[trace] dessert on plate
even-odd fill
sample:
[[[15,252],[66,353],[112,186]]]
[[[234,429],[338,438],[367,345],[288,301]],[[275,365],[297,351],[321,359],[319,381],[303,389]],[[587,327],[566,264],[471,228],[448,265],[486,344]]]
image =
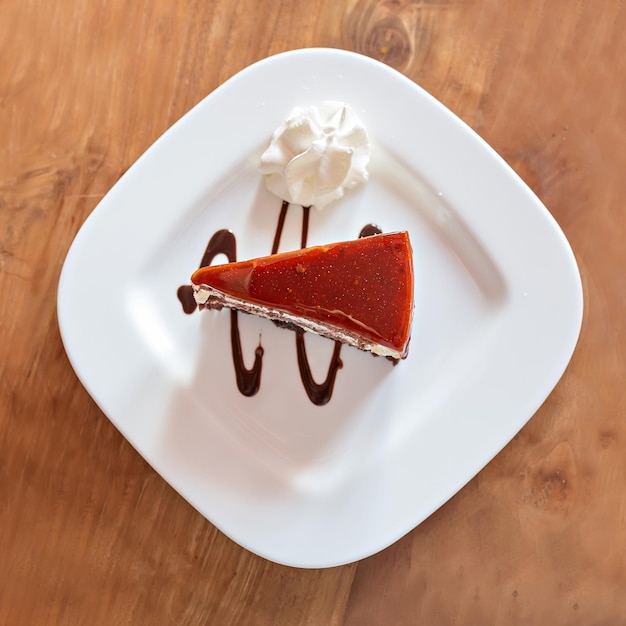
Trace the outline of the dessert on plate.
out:
[[[190,285],[180,286],[178,296],[185,312],[190,314],[197,308],[220,309],[231,308],[231,347],[238,389],[245,395],[254,395],[260,387],[263,353],[260,342],[255,351],[254,365],[249,370],[244,364],[237,313],[241,311],[261,316],[296,331],[296,355],[302,383],[310,400],[320,406],[330,400],[337,372],[342,366],[340,352],[342,345],[348,344],[396,362],[407,357],[413,312],[413,270],[411,245],[407,231],[383,234],[377,226],[369,224],[362,229],[359,239],[306,248],[311,209],[322,210],[368,179],[370,145],[367,131],[351,107],[341,102],[327,101],[317,106],[296,107],[273,134],[267,147],[260,157],[259,169],[269,190],[280,199],[281,205],[270,256],[237,262],[235,234],[227,229],[218,230],[210,239],[198,270],[193,274]],[[326,377],[320,384],[312,376],[304,340],[305,329],[336,341]],[[301,250],[278,253],[286,215],[290,207],[302,211]],[[228,264],[212,265],[213,259],[222,253],[228,258]]]
[[[196,302],[203,307],[217,309],[227,307],[264,317],[284,325],[310,331],[379,355],[395,359],[407,358],[413,307],[413,272],[411,246],[407,232],[374,235],[349,241],[302,249],[239,262],[202,267],[193,274],[191,279]]]

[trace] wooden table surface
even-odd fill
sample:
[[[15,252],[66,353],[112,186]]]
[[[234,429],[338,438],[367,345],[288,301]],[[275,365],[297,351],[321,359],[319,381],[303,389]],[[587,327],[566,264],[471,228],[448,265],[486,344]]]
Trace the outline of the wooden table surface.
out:
[[[626,5],[620,0],[317,0],[306,1],[233,0],[89,0],[1,0],[0,19],[0,624],[463,624],[626,624],[626,219]],[[96,406],[75,375],[62,347],[56,316],[56,289],[64,257],[81,224],[121,175],[173,122],[238,70],[273,53],[310,46],[340,47],[378,58],[418,82],[485,138],[533,189],[559,223],[571,243],[581,271],[585,300],[581,338],[564,376],[537,414],[483,471],[431,517],[391,547],[358,563],[324,570],[299,570],[271,563],[240,548],[204,519],[153,471]]]

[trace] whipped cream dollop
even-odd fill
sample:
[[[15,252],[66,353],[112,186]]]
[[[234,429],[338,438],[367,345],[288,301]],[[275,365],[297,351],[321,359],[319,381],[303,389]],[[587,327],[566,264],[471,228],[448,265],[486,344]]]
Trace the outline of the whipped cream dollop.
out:
[[[351,107],[341,102],[327,101],[318,106],[296,107],[282,125],[274,132],[269,146],[261,156],[260,169],[265,176],[267,188],[281,199],[304,206],[314,206],[318,209],[343,196],[346,189],[350,189],[368,180],[367,165],[369,161],[370,151],[369,139],[366,131]]]

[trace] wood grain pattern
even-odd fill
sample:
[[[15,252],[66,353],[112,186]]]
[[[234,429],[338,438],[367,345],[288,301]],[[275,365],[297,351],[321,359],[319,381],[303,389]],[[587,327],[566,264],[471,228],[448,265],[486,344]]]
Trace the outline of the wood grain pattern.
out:
[[[626,8],[621,0],[314,0],[286,3],[269,0],[89,1],[3,0],[0,10],[0,542],[0,624],[461,624],[626,625],[626,358],[626,221],[623,206],[626,190]],[[585,315],[579,345],[561,382],[527,426],[474,480],[429,519],[390,548],[359,563],[329,570],[304,571],[271,564],[233,544],[173,492],[129,446],[81,387],[63,351],[56,322],[55,298],[59,274],[67,249],[82,222],[117,179],[156,138],[193,105],[238,70],[272,53],[308,46],[332,46],[358,51],[388,63],[425,87],[484,137],[532,187],[562,226],[577,256],[585,291]]]

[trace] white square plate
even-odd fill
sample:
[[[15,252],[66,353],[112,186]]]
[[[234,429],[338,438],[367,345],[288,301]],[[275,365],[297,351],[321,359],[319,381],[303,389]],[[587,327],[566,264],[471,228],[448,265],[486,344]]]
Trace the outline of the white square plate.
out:
[[[503,448],[540,406],[562,375],[576,344],[582,317],[582,290],[576,263],[566,239],[548,211],[503,160],[465,124],[413,82],[383,64],[351,52],[328,49],[306,49],[273,56],[244,70],[213,92],[172,127],[121,178],[79,230],[64,264],[58,292],[58,317],[65,348],[79,378],[106,415],[159,474],[209,520],[240,545],[273,561],[300,567],[328,567],[354,561],[381,550],[415,527],[463,486]],[[230,353],[228,311],[184,314],[175,293],[197,267],[209,237],[218,229],[229,228],[236,233],[239,259],[269,254],[281,201],[266,191],[256,164],[270,137],[294,106],[331,100],[345,101],[355,109],[373,139],[370,181],[320,212],[311,211],[309,245],[355,238],[364,224],[375,222],[385,231],[409,230],[414,250],[416,304],[410,355],[398,365],[345,346],[332,400],[324,407],[312,405],[298,377],[293,333],[251,316],[239,316],[244,352],[249,366],[260,336],[265,352],[261,389],[255,397],[244,397],[237,391]],[[333,343],[307,334],[307,345],[315,376],[324,378]],[[290,207],[281,249],[298,248],[301,209]]]

